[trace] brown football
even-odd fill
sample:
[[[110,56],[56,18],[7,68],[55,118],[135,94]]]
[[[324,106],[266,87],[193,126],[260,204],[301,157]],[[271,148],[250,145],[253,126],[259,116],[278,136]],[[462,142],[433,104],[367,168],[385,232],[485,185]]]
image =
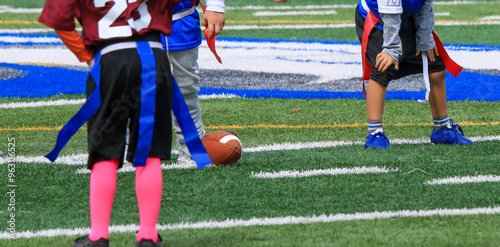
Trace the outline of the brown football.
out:
[[[228,131],[215,131],[207,134],[202,139],[203,144],[214,165],[218,166],[221,165],[230,165],[236,163],[240,159],[242,151],[242,147],[241,142],[237,136],[233,133]]]

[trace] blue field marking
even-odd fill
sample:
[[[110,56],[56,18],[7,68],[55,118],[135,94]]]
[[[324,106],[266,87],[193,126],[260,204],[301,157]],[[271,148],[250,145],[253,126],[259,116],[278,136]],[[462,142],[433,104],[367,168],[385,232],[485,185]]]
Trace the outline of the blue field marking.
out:
[[[448,72],[446,81],[447,85],[447,99],[450,101],[483,101],[494,102],[500,100],[500,76],[487,75],[470,72],[463,72],[459,75],[459,79],[452,77]],[[305,91],[283,90],[272,89],[260,90],[244,90],[217,88],[206,88],[202,87],[200,91],[200,95],[223,94],[233,94],[241,97],[250,98],[274,98],[287,99],[291,98],[298,99],[364,99],[362,92],[319,91]],[[425,90],[420,91],[388,91],[386,95],[386,99],[408,100],[416,100],[425,98]]]
[[[34,34],[4,33],[0,33],[0,47],[5,46],[5,47],[14,46],[25,46],[29,47],[38,45],[60,46],[64,45],[63,43],[56,34]],[[8,41],[7,38],[19,38],[24,39],[27,41],[17,42]],[[54,39],[50,42],[43,41],[40,39],[48,39]]]
[[[89,72],[63,67],[54,67],[31,65],[24,65],[0,63],[0,67],[8,68],[25,72],[25,76],[0,81],[0,97],[43,97],[64,94],[85,94],[86,80]],[[456,78],[448,74],[446,78],[448,101],[500,101],[500,75],[464,71]],[[252,98],[285,98],[308,99],[335,99],[339,98],[356,99],[364,99],[361,92],[326,91],[328,90],[313,91],[266,89],[253,90],[247,89],[215,88],[202,87],[199,95],[224,94],[233,94],[241,97]],[[39,38],[55,39],[58,35],[52,34],[0,34],[0,38],[5,37],[12,37],[25,38],[27,42],[17,43],[0,41],[0,47],[15,45],[19,46],[48,45],[62,45],[62,43],[54,42],[42,42]],[[310,40],[280,40],[241,38],[218,38],[219,41],[267,43],[302,43],[339,44],[359,44],[359,42],[326,41]],[[386,99],[412,100],[421,99],[425,97],[425,91],[388,91]],[[446,45],[447,49],[455,50],[486,51],[500,51],[500,46],[470,45],[461,45]],[[325,61],[304,58],[302,62],[329,63]],[[287,60],[287,57],[277,59]]]
[[[487,101],[492,102],[500,100],[500,76],[489,75],[465,71],[456,78],[448,73],[446,78],[447,92],[447,97],[449,101]],[[304,99],[364,99],[362,92],[316,91],[305,91],[283,90],[272,89],[262,90],[242,90],[218,88],[201,88],[200,94],[204,95],[217,94],[233,94],[241,97],[252,98],[280,98],[285,99],[289,98]],[[385,99],[412,100],[421,99],[425,97],[425,90],[420,91],[388,91]]]
[[[0,67],[9,68],[25,72],[25,76],[4,80],[0,80],[0,97],[42,97],[63,94],[85,94],[86,86],[86,79],[88,75],[88,72],[61,67],[52,67],[32,65],[23,65],[0,63]]]
[[[61,67],[51,67],[32,65],[23,65],[0,63],[0,67],[9,68],[26,72],[25,76],[15,78],[6,80],[0,80],[0,97],[43,97],[64,94],[85,94],[85,88],[88,72]],[[500,101],[500,76],[464,71],[456,78],[448,74],[446,78],[448,100],[453,101]],[[202,87],[200,91],[200,95],[222,94],[233,94],[241,97],[252,98],[281,98],[285,99],[289,98],[302,99],[336,99],[340,98],[351,99],[364,99],[362,92],[316,91],[278,90],[277,89],[255,90],[245,90],[222,88],[212,88]],[[425,91],[387,91],[387,99],[411,100],[422,99],[425,95]]]

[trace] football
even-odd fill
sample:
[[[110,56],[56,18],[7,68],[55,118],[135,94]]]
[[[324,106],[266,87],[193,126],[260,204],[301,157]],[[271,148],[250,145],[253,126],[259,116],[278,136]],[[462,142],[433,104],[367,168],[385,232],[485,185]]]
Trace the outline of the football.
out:
[[[240,159],[242,151],[242,146],[241,142],[237,136],[233,133],[228,131],[216,131],[206,134],[202,139],[203,144],[207,152],[211,159],[213,164],[217,166],[222,165],[230,165],[236,163]]]

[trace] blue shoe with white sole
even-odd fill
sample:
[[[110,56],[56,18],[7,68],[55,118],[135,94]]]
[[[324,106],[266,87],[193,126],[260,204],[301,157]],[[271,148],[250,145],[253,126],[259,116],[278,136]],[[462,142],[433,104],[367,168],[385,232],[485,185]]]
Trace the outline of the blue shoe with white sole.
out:
[[[437,131],[432,130],[431,137],[431,142],[435,144],[453,144],[466,145],[473,144],[473,142],[469,139],[464,136],[462,129],[458,124],[453,124],[453,120],[450,119],[450,124],[449,128],[444,128]]]
[[[366,137],[364,148],[381,149],[386,149],[391,147],[389,140],[385,134],[381,131],[377,131],[375,132],[370,134]]]

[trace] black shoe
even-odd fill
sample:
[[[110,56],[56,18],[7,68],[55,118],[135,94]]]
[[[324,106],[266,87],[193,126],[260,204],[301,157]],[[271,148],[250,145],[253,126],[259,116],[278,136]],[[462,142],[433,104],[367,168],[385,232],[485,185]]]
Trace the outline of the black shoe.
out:
[[[149,239],[141,239],[141,241],[137,242],[137,247],[162,247],[162,243],[161,245],[162,239],[161,237],[158,233],[158,239],[157,243],[154,243],[153,240]]]
[[[100,239],[96,241],[92,241],[89,239],[89,235],[87,235],[76,239],[75,242],[69,247],[109,247],[109,240],[104,238],[100,238]]]

